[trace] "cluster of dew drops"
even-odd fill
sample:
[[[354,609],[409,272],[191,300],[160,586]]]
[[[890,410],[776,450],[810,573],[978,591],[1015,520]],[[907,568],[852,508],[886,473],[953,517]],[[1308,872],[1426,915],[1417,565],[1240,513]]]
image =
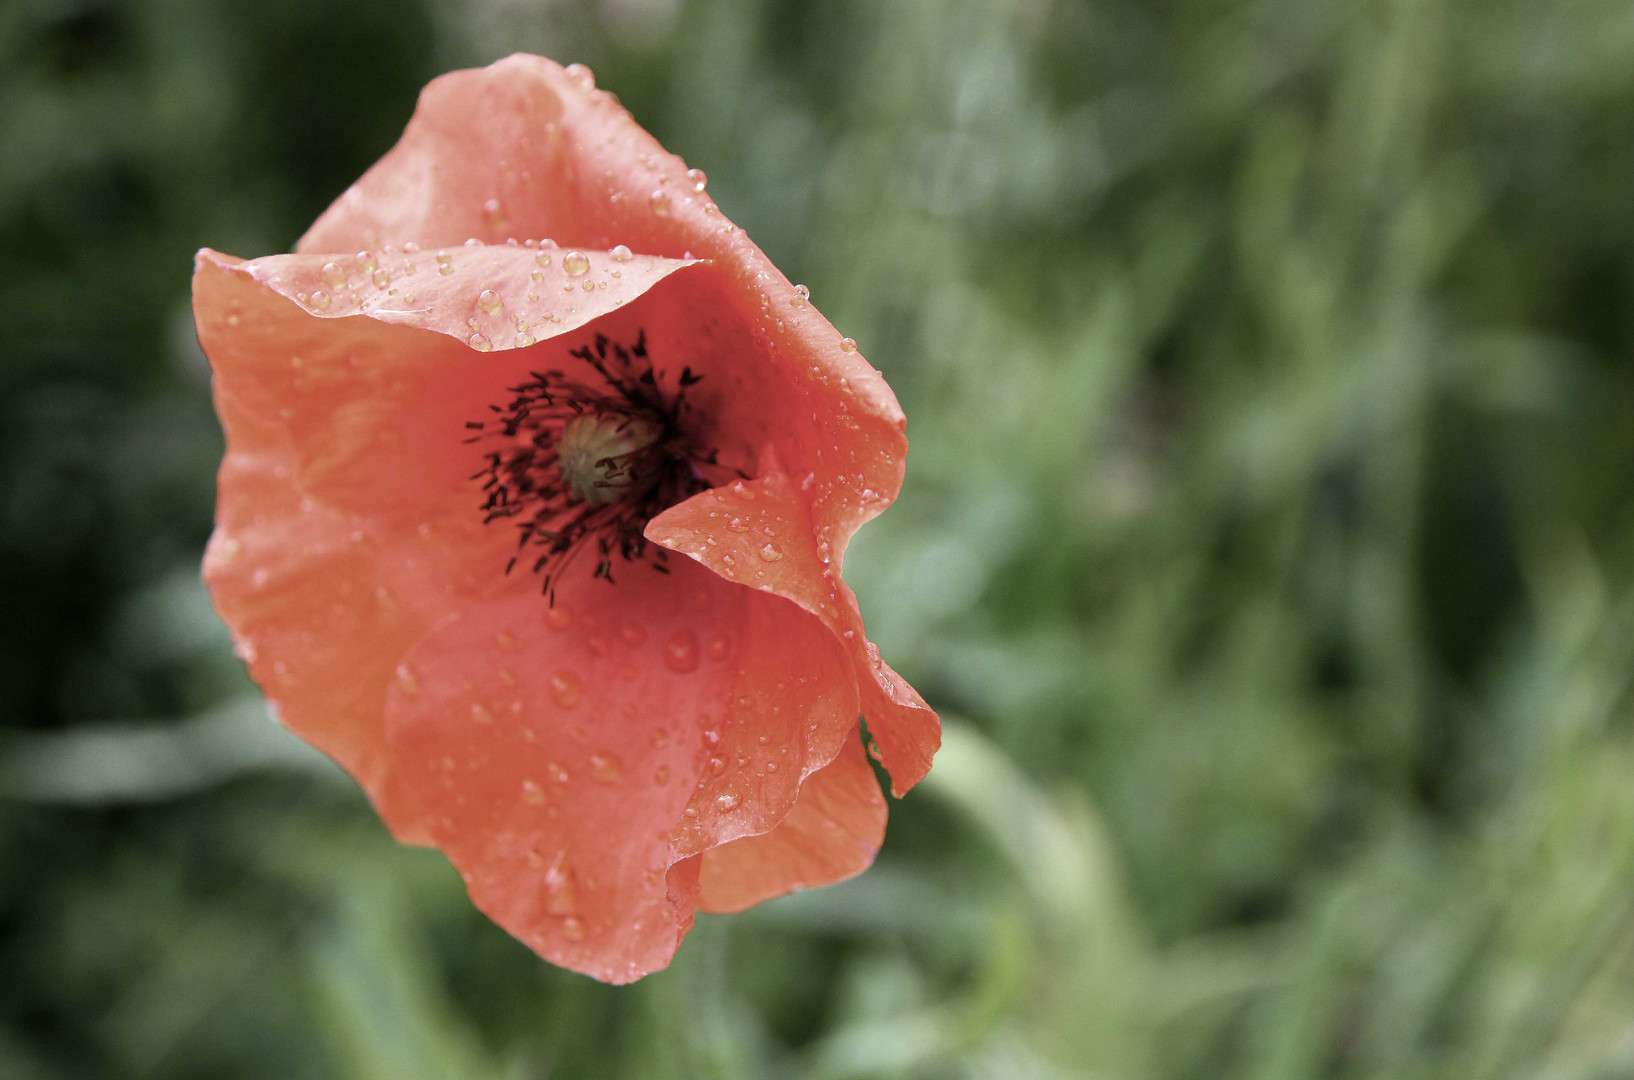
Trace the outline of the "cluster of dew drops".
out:
[[[324,288],[295,293],[297,301],[320,313],[327,313],[338,299],[364,315],[375,306],[394,300],[412,307],[416,300],[407,280],[419,269],[413,257],[422,249],[409,241],[401,246],[402,261],[393,268],[386,263],[400,253],[390,244],[381,247],[379,255],[370,250],[358,251],[351,260],[329,260],[319,269]],[[586,279],[593,262],[583,250],[559,251],[560,269],[587,291],[607,287],[607,281]],[[603,101],[618,104],[615,95],[595,88],[593,72],[583,64],[570,64],[564,71],[575,85]],[[706,196],[707,175],[701,169],[687,168],[684,180],[706,215],[719,212],[714,202]],[[661,176],[648,197],[648,208],[657,217],[669,217],[673,203],[668,176]],[[478,352],[492,351],[494,342],[491,329],[474,316],[467,319],[467,344]],[[503,243],[535,249],[539,267],[549,267],[559,246],[549,238],[519,240],[512,236]],[[489,287],[480,292],[476,306],[487,316],[499,316],[506,303],[498,291]],[[500,229],[508,218],[499,198],[488,198],[482,207],[483,217],[492,229]],[[515,348],[536,344],[537,336],[521,314],[513,314]],[[440,249],[434,256],[438,274],[447,276],[456,273],[452,253]],[[807,307],[811,291],[804,285],[794,285],[787,302],[792,309]],[[626,244],[616,244],[607,252],[614,263],[628,262],[634,254]],[[660,171],[654,155],[641,153],[638,159],[650,171]],[[856,353],[856,341],[844,336],[839,343],[842,353]],[[464,241],[467,247],[486,246],[484,241],[474,237]],[[531,274],[535,283],[543,282],[544,272],[537,269]],[[561,314],[546,313],[543,318],[560,324]],[[761,293],[762,308],[770,309],[771,296]],[[621,272],[616,266],[607,270],[609,277],[618,278]],[[737,226],[723,222],[722,230],[731,234]],[[537,291],[529,291],[527,300],[538,302]],[[574,291],[573,280],[564,284],[564,291]],[[620,200],[622,194],[615,192],[610,198]],[[376,294],[366,295],[371,284]],[[689,250],[682,258],[693,258]]]

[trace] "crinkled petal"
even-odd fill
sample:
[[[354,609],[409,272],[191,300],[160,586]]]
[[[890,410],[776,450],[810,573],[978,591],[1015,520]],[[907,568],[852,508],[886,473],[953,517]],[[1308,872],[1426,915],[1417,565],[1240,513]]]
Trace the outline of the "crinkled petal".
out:
[[[855,596],[840,578],[831,555],[814,536],[810,519],[798,488],[785,474],[770,472],[752,481],[742,481],[700,493],[659,515],[646,528],[647,539],[693,558],[725,578],[790,600],[822,621],[849,656],[864,716],[891,778],[893,793],[900,796],[923,777],[940,742],[939,719],[912,688],[880,660],[877,649],[866,638]]]
[[[474,902],[494,920],[552,962],[617,983],[666,965],[691,922],[697,855],[725,842],[771,831],[794,809],[802,779],[834,761],[855,723],[857,703],[845,656],[824,626],[783,599],[731,584],[685,560],[673,560],[674,572],[665,576],[642,564],[621,567],[615,588],[581,573],[564,579],[554,608],[529,595],[473,605],[440,623],[408,652],[387,703],[392,766],[424,814],[432,837],[463,875]]]
[[[423,520],[428,510],[452,501],[470,518],[470,464],[481,454],[461,451],[466,422],[487,415],[490,405],[507,399],[506,389],[540,366],[576,367],[566,351],[589,336],[573,332],[635,300],[687,263],[643,257],[616,262],[603,253],[583,253],[591,269],[577,277],[563,272],[561,252],[541,267],[534,252],[503,246],[388,256],[377,266],[405,284],[395,297],[374,285],[369,274],[343,270],[325,256],[272,256],[245,262],[206,250],[200,253],[195,278],[195,310],[200,336],[220,386],[286,430],[299,458],[299,475],[291,478],[305,495],[349,509]]]
[[[890,505],[901,486],[906,448],[905,422],[897,401],[879,373],[842,342],[841,336],[686,174],[686,165],[645,132],[611,95],[594,89],[585,73],[572,74],[545,58],[518,54],[481,69],[453,72],[429,83],[400,142],[324,213],[299,243],[301,252],[346,252],[415,243],[427,248],[458,245],[470,238],[501,245],[509,238],[552,238],[563,247],[609,249],[620,244],[647,255],[710,260],[725,281],[754,350],[741,363],[781,389],[776,395],[751,397],[744,403],[765,417],[779,461],[790,476],[815,478],[806,497],[818,539],[827,544],[836,567],[855,528]]]
[[[838,758],[806,779],[793,808],[771,833],[743,838],[703,853],[697,904],[704,911],[720,913],[735,912],[790,892],[835,883],[859,874],[870,866],[883,840],[887,814],[885,800],[863,750],[859,730],[854,728]]]

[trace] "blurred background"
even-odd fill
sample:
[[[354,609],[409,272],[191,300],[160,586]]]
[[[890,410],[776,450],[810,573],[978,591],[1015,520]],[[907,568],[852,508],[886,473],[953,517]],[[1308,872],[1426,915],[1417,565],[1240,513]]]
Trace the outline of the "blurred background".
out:
[[[1634,1076],[1634,22],[1627,0],[347,0],[0,0],[0,1076],[12,1080],[719,1078],[1609,1078]],[[902,501],[860,536],[846,568],[882,650],[948,718],[948,742],[930,779],[897,805],[879,865],[860,880],[700,924],[671,969],[623,990],[550,968],[477,915],[438,854],[396,847],[344,777],[269,721],[197,579],[221,444],[187,304],[192,251],[205,244],[247,257],[281,250],[398,136],[428,78],[518,50],[586,63],[666,145],[709,173],[711,193],[887,376],[907,408],[913,447]]]

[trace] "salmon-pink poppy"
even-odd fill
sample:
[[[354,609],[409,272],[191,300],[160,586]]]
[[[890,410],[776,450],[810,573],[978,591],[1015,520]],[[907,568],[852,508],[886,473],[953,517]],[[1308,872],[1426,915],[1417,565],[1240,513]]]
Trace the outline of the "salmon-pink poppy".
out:
[[[667,964],[699,909],[724,912],[861,872],[882,842],[886,808],[863,747],[861,717],[898,796],[925,775],[940,738],[936,714],[877,656],[839,569],[850,536],[894,499],[904,474],[905,420],[886,382],[708,198],[702,174],[665,152],[585,70],[522,55],[430,83],[401,141],[313,224],[294,253],[245,261],[203,250],[194,275],[195,313],[228,443],[205,578],[251,672],[288,726],[335,758],[360,782],[397,838],[442,849],[482,910],[549,960],[608,981],[626,982]]]

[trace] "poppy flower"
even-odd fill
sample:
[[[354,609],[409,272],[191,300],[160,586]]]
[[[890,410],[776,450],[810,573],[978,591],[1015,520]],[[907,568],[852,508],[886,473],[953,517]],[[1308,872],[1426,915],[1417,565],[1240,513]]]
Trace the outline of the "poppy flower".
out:
[[[363,786],[395,837],[444,851],[482,911],[550,961],[616,983],[666,966],[698,910],[726,912],[863,871],[881,843],[887,810],[865,750],[860,717],[898,796],[924,776],[939,742],[938,718],[871,646],[840,568],[849,537],[894,500],[904,474],[905,418],[884,380],[706,195],[704,175],[668,153],[583,69],[523,55],[432,81],[399,143],[319,218],[291,253],[243,261],[206,249],[197,258],[193,306],[228,444],[204,576],[244,660],[285,724],[336,759]]]

